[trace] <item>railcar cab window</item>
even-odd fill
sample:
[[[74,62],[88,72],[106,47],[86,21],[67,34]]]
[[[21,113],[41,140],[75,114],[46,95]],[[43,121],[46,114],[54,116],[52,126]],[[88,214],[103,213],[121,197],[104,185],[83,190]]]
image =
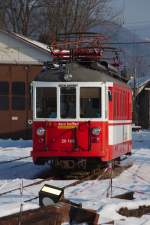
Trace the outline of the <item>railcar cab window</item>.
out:
[[[101,118],[101,88],[97,87],[81,87],[80,90],[80,118]]]
[[[39,118],[57,118],[57,97],[56,88],[54,87],[37,87],[36,90],[36,117]]]
[[[74,87],[61,87],[60,90],[60,114],[61,118],[76,118],[76,88]]]

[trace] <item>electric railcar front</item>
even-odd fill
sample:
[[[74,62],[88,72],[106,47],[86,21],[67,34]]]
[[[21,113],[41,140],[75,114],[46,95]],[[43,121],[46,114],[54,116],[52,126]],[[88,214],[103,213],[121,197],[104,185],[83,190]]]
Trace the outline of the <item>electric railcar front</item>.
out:
[[[127,119],[113,121],[110,110],[113,110],[113,92],[114,84],[117,82],[120,87],[130,93],[129,89],[126,85],[107,75],[107,74],[104,70],[99,71],[76,64],[71,67],[69,76],[68,77],[70,81],[66,81],[66,72],[58,70],[51,70],[43,72],[37,79],[37,81],[33,81],[33,146],[32,157],[35,164],[42,164],[50,160],[52,160],[58,163],[77,162],[77,164],[87,161],[96,161],[100,162],[105,161],[109,161],[131,151],[131,114]],[[110,143],[111,139],[116,138],[112,131],[112,125],[126,130],[126,138],[124,133],[118,134],[122,136],[119,142],[114,142]]]

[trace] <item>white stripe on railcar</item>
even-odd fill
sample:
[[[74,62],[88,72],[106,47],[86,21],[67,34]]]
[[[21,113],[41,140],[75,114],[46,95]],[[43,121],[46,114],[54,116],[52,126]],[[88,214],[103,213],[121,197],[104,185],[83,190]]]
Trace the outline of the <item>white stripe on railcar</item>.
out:
[[[122,125],[109,125],[108,130],[108,134],[109,136],[108,141],[109,145],[114,145],[122,143],[128,141],[132,140],[131,139],[132,131],[131,133],[132,129],[131,124],[126,124]]]

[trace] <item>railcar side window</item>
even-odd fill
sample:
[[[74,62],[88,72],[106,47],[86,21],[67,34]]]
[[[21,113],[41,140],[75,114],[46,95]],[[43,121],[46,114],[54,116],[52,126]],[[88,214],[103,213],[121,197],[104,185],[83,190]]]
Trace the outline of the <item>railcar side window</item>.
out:
[[[57,118],[57,99],[56,88],[54,87],[37,87],[36,90],[36,117],[39,118]]]
[[[83,87],[81,88],[80,89],[80,118],[100,118],[101,116],[101,88],[95,87]]]
[[[60,94],[61,92],[60,99],[60,112],[61,118],[76,118],[76,88],[74,87],[61,87],[60,92],[61,90]]]

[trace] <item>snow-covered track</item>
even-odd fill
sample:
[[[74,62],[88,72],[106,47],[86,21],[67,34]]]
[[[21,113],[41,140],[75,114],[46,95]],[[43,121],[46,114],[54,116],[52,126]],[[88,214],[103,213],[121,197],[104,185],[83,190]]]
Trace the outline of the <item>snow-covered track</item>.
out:
[[[118,167],[114,168],[113,173],[112,172],[110,169],[111,168],[106,168],[94,170],[88,174],[86,172],[84,176],[83,174],[81,179],[81,176],[79,180],[72,181],[70,184],[70,182],[62,187],[65,188],[63,189],[70,187],[78,185],[84,182],[89,180],[93,180],[94,184],[97,181],[108,178],[111,178],[111,176],[115,177],[116,176],[126,169],[126,167],[122,166],[124,167]],[[56,180],[61,180],[61,177],[55,176],[55,175],[53,176],[49,176],[49,177],[45,179],[41,179],[39,180],[26,185],[25,185],[22,187],[24,191],[28,191],[26,190],[31,187],[35,188],[36,185],[38,189],[43,186],[46,182],[50,182]],[[2,192],[0,192],[0,196],[6,195],[13,192],[20,191],[20,186],[16,188],[15,188]],[[24,200],[24,202],[31,202],[38,198],[37,194],[35,197],[35,195],[31,197]],[[53,174],[52,170],[51,173],[52,174]]]
[[[92,171],[94,172],[87,175],[87,174],[84,176],[82,176],[82,179],[73,181],[73,182],[68,184],[65,186],[63,187],[66,188],[72,186],[78,185],[79,184],[87,180],[94,179],[99,179],[101,178],[100,171],[101,170],[96,170],[98,171]],[[22,186],[23,190],[25,190],[27,188],[38,185],[42,185],[43,184],[44,186],[44,183],[52,180],[58,180],[58,176],[49,176],[49,177],[45,179],[41,179],[37,181],[29,183],[30,184],[24,185]],[[2,190],[0,185],[0,196],[2,196],[13,192],[20,191],[20,186],[4,191],[2,191],[3,189],[2,187]],[[38,197],[34,197],[36,198],[32,198],[25,201],[26,202],[32,201],[33,200]]]
[[[47,179],[43,179],[33,182],[32,182],[26,185],[23,185],[22,189],[23,188],[24,189],[32,186],[41,184],[45,182],[53,179],[53,177],[51,177]],[[20,186],[18,187],[12,188],[12,189],[1,192],[0,191],[0,196],[2,196],[12,192],[19,191],[20,191]],[[1,186],[0,188],[1,190]]]
[[[31,156],[24,156],[26,157],[21,157],[14,159],[6,161],[2,161],[0,162],[0,166],[4,164],[13,163],[13,162],[25,159],[31,158]]]
[[[31,164],[31,163],[28,159],[32,157],[28,156],[26,157],[22,157],[11,160],[5,161],[1,161],[0,164],[0,178],[4,176],[4,174],[8,174],[6,173],[12,174],[13,172],[17,173],[18,170],[19,172],[19,169],[16,170],[16,168],[20,168],[25,166],[29,164]]]

